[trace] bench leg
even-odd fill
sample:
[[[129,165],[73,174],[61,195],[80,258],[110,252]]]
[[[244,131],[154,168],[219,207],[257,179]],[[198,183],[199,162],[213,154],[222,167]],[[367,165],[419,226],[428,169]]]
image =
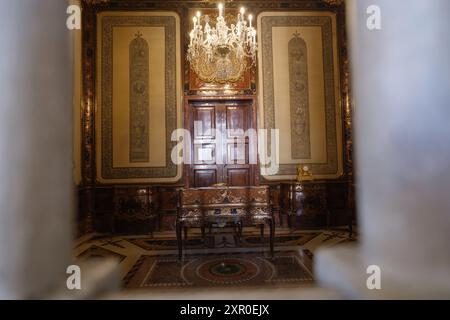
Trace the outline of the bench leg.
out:
[[[272,218],[271,220],[270,218],[269,222],[270,232],[270,253],[272,260],[274,256],[274,247],[275,229],[275,223]]]
[[[205,240],[205,227],[203,224],[201,227],[201,235],[204,242]]]
[[[261,242],[263,241],[264,237],[264,230],[265,226],[266,225],[262,224],[260,226],[260,236]]]
[[[184,230],[184,240],[187,241],[188,237],[188,229],[185,225]]]
[[[354,215],[350,214],[348,224],[349,234],[349,238],[352,239],[353,235],[353,216]]]
[[[176,225],[176,233],[177,239],[178,253],[178,257],[180,261],[182,258],[182,224],[181,222],[177,222]]]
[[[236,246],[239,247],[240,245],[240,235],[239,226],[239,222],[236,222],[234,225],[234,233],[236,241]]]
[[[242,222],[239,222],[238,228],[239,236],[240,237],[242,237],[243,230],[243,226]]]

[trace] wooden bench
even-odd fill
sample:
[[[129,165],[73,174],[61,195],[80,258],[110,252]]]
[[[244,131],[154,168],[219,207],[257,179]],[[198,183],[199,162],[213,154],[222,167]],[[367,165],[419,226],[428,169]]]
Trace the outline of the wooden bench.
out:
[[[264,225],[268,225],[270,230],[270,239],[269,243],[271,256],[273,257],[274,245],[275,224],[270,204],[269,186],[247,186],[245,187],[211,187],[184,189],[180,189],[178,199],[176,229],[179,258],[182,259],[182,249],[183,245],[182,236],[182,232],[183,228],[194,227],[201,227],[203,238],[205,234],[205,227],[209,226],[213,223],[220,224],[226,222],[232,222],[237,225],[241,235],[243,226],[256,225],[261,226],[262,234]],[[185,239],[187,235],[185,231]]]

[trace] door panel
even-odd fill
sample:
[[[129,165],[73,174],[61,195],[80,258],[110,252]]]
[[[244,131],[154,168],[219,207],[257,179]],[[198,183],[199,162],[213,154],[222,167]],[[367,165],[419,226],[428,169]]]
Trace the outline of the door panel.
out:
[[[227,164],[248,164],[248,148],[246,145],[242,144],[228,143],[227,146],[227,154],[228,158],[227,160]]]
[[[197,165],[204,165],[202,164],[212,165],[216,164],[216,150],[215,152],[216,144],[205,143],[203,144],[194,144],[194,164]]]
[[[213,169],[195,169],[194,172],[194,181],[195,187],[207,187],[217,183],[217,178],[216,171],[213,167]]]
[[[228,102],[206,103],[199,102],[189,104],[189,126],[194,138],[192,144],[193,162],[191,170],[189,186],[198,187],[210,186],[216,183],[226,183],[231,186],[254,185],[254,167],[249,164],[249,141],[245,134],[248,129],[253,128],[253,107],[251,102],[243,101],[226,101]],[[217,129],[217,133],[215,134],[213,129]]]
[[[215,115],[215,106],[209,107],[198,107],[194,108],[194,114],[193,118],[194,124],[194,139],[215,139],[215,130],[216,126]]]
[[[227,120],[226,129],[230,129],[227,136],[229,138],[237,137],[239,138],[243,138],[245,132],[248,128],[248,110],[247,106],[226,106],[226,114]]]
[[[194,187],[206,187],[221,182],[222,168],[217,166],[217,156],[222,157],[222,154],[217,154],[216,131],[217,125],[221,123],[217,121],[215,105],[201,104],[195,104],[189,106],[190,131],[193,138],[192,143],[192,159],[190,179],[189,184]]]
[[[245,105],[226,105],[225,110],[226,119],[224,122],[227,135],[225,153],[226,151],[226,162],[224,166],[224,180],[231,186],[242,186],[249,185],[251,178],[251,172],[249,162],[248,151],[249,153],[248,139],[245,135],[246,131],[251,127],[251,106],[243,104]]]
[[[228,168],[227,173],[227,184],[231,186],[245,186],[249,185],[249,180],[250,174],[249,169],[243,168],[235,169],[237,168]]]

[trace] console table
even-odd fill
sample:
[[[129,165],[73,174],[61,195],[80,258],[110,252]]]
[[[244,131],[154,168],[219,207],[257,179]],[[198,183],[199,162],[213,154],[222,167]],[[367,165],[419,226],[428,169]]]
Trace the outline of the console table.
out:
[[[247,186],[245,187],[210,187],[182,189],[179,192],[176,227],[178,249],[180,260],[182,257],[182,229],[189,227],[201,227],[203,236],[206,225],[213,223],[233,222],[239,225],[241,231],[243,225],[259,225],[262,227],[267,224],[270,229],[270,239],[269,243],[271,255],[273,258],[275,226],[273,215],[270,204],[270,195],[268,186]]]

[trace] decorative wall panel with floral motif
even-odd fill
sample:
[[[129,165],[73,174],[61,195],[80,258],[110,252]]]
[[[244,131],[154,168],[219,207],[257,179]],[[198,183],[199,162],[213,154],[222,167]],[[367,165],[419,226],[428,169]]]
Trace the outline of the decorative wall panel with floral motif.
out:
[[[181,97],[182,96],[180,22],[178,14],[171,12],[115,12],[98,13],[97,46],[97,99],[96,134],[97,180],[101,182],[121,183],[152,182],[177,182],[182,176],[181,167],[174,164],[171,160],[171,152],[175,142],[171,142],[171,133],[177,128],[181,127]]]
[[[258,85],[259,99],[258,128],[279,129],[279,160],[280,168],[277,174],[269,176],[262,166],[261,174],[268,180],[292,179],[296,177],[298,164],[310,164],[315,178],[331,179],[340,177],[343,173],[342,121],[340,95],[339,60],[335,12],[282,12],[264,12],[258,15],[259,63],[259,81]]]

